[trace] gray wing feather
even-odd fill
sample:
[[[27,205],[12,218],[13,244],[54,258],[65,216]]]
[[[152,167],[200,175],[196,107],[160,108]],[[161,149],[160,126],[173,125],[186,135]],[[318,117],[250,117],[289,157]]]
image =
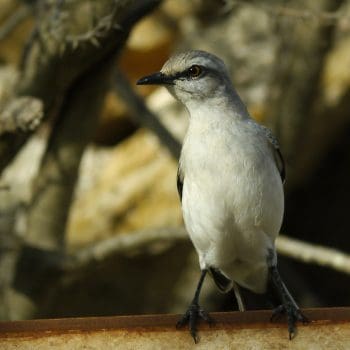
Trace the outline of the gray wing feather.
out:
[[[280,148],[279,144],[276,138],[273,134],[270,129],[264,126],[260,125],[261,128],[269,142],[272,146],[274,150],[274,155],[276,163],[278,169],[283,183],[285,182],[286,174],[285,164]]]
[[[180,199],[181,202],[182,200],[182,193],[183,189],[184,175],[181,169],[181,167],[180,163],[178,168],[177,175],[177,187]]]

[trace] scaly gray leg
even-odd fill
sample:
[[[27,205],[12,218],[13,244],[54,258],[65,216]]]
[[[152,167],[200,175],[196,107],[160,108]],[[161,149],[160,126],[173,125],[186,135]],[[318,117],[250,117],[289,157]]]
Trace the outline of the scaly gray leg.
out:
[[[194,297],[191,303],[186,312],[183,316],[178,322],[176,326],[178,328],[188,324],[189,326],[190,333],[193,338],[195,343],[198,343],[199,339],[197,332],[197,327],[198,319],[201,318],[210,324],[214,322],[210,317],[208,313],[203,310],[199,305],[199,298],[201,290],[205,277],[207,273],[207,270],[202,270],[201,276],[196,289]]]
[[[271,283],[278,295],[281,302],[281,305],[274,309],[271,320],[277,319],[280,314],[286,314],[288,326],[289,335],[289,339],[291,339],[295,336],[296,330],[296,324],[298,320],[304,323],[308,322],[308,320],[303,314],[293,298],[282,280],[277,268],[277,266],[271,266],[269,269],[269,276]]]

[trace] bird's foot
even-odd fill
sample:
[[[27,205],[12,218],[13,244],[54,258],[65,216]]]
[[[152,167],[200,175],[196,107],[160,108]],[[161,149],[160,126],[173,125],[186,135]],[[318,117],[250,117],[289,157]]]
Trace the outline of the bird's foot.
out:
[[[276,321],[282,315],[286,315],[287,319],[289,335],[289,340],[293,339],[296,333],[296,323],[299,321],[305,324],[309,322],[309,320],[295,304],[291,302],[287,302],[284,304],[280,305],[276,308],[274,309],[271,317],[271,321]]]
[[[199,343],[199,338],[197,334],[197,324],[199,319],[203,319],[205,321],[210,325],[214,323],[214,320],[210,317],[208,313],[200,307],[198,303],[193,302],[189,307],[186,312],[183,316],[177,323],[176,327],[179,328],[184,326],[188,323],[190,333],[195,343]]]

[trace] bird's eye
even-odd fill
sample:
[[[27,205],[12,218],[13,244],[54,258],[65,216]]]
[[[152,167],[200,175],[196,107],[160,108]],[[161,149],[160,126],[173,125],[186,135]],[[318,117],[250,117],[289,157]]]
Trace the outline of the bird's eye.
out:
[[[188,70],[189,75],[191,78],[195,78],[199,77],[202,72],[202,68],[201,67],[197,65],[195,65],[191,66]]]

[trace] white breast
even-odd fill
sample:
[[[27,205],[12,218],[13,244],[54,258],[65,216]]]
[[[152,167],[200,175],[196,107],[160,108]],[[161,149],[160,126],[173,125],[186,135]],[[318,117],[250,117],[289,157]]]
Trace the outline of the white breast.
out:
[[[246,287],[256,291],[262,291],[266,276],[266,260],[269,249],[273,249],[275,240],[281,225],[283,214],[283,190],[281,180],[265,136],[253,128],[254,124],[236,120],[212,118],[209,123],[192,119],[184,144],[180,162],[184,175],[184,181],[182,205],[185,224],[199,256],[201,269],[211,266],[219,268],[231,278]]]

